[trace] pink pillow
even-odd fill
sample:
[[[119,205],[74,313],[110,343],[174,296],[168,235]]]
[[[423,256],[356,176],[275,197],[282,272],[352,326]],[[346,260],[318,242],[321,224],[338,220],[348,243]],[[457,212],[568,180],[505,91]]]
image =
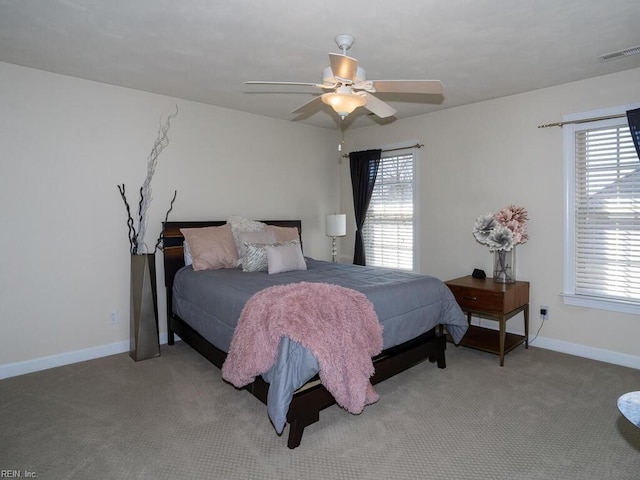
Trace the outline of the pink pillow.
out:
[[[228,268],[236,268],[238,263],[237,249],[232,234],[231,226],[227,224],[226,225],[215,227],[191,228],[179,229],[184,236],[193,260],[192,266],[195,271],[200,270]]]
[[[268,225],[265,227],[265,231],[273,232],[276,238],[276,242],[279,243],[287,242],[296,240],[300,240],[298,229],[295,227],[283,227],[271,225]]]

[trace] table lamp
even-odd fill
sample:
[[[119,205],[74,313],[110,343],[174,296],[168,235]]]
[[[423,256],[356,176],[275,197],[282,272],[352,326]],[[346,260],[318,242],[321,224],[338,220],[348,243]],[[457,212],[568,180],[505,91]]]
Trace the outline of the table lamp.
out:
[[[337,262],[337,258],[336,237],[341,237],[346,235],[346,214],[327,214],[326,217],[325,228],[326,226],[326,235],[333,238],[332,247],[332,260],[334,263]]]

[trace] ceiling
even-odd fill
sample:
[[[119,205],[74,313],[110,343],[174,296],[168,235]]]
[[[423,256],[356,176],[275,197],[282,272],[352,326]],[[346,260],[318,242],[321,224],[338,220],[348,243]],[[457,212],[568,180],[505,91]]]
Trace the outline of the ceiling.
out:
[[[318,93],[314,88],[244,85],[247,80],[321,82],[322,69],[329,64],[328,52],[341,53],[333,39],[344,32],[355,36],[355,43],[348,54],[358,60],[370,79],[439,79],[445,84],[444,97],[389,94],[377,95],[398,110],[396,116],[382,121],[361,108],[348,116],[344,126],[355,128],[579,80],[640,67],[640,54],[604,62],[598,56],[640,45],[640,7],[637,0],[308,0],[0,0],[0,61],[262,115],[327,128],[337,128],[338,116],[327,106],[313,115],[299,119],[290,113]]]

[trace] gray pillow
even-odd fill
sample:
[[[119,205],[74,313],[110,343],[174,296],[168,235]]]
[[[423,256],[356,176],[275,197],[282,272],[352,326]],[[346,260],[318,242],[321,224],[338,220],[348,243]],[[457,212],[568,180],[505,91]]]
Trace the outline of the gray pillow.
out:
[[[261,231],[255,231],[251,232],[238,232],[239,246],[239,266],[242,265],[245,260],[246,250],[246,243],[257,244],[273,244],[277,242],[276,236],[273,232]]]

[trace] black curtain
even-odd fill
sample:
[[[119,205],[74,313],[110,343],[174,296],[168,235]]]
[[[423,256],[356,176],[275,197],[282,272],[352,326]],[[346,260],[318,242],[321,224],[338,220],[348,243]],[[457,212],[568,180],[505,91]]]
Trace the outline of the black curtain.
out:
[[[380,162],[382,150],[377,149],[349,153],[349,154],[356,227],[355,237],[354,258],[353,263],[357,265],[366,265],[366,261],[363,240],[361,231],[370,202]]]
[[[634,109],[626,112],[631,135],[632,136],[639,159],[640,159],[640,109]]]

